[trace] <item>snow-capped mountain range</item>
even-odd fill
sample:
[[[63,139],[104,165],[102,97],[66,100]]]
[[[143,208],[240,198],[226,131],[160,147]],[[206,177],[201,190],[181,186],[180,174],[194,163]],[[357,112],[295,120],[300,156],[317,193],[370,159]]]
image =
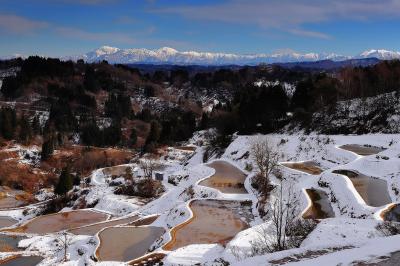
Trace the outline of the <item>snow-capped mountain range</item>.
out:
[[[324,60],[341,61],[352,59],[376,58],[382,60],[400,59],[400,52],[381,50],[369,50],[355,56],[345,56],[332,53],[307,53],[303,54],[294,52],[288,52],[269,54],[241,54],[219,53],[189,51],[183,52],[168,47],[164,47],[156,50],[142,49],[121,49],[108,46],[104,46],[83,55],[65,57],[62,59],[71,59],[73,60],[82,59],[88,62],[95,62],[105,60],[110,63],[131,64],[168,64],[191,65],[254,65],[262,63],[279,63],[302,62],[312,62]]]

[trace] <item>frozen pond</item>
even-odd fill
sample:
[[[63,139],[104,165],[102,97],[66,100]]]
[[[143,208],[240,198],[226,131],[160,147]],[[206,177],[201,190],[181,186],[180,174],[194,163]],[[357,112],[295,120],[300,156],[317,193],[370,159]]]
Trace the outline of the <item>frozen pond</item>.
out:
[[[244,188],[244,184],[246,176],[241,170],[229,163],[224,161],[215,161],[206,165],[214,169],[215,169],[215,174],[199,183],[200,185],[209,187],[217,189],[223,193],[244,194],[248,191]]]
[[[334,212],[331,206],[329,199],[327,195],[324,191],[315,189],[306,189],[306,192],[312,203],[304,213],[303,216],[304,219],[321,219],[330,218],[334,217]]]
[[[385,205],[391,203],[391,199],[388,192],[387,185],[387,181],[364,175],[360,173],[354,171],[348,170],[334,170],[333,173],[344,175],[349,177],[355,188],[360,195],[369,206],[377,207]]]
[[[322,173],[323,171],[318,165],[318,164],[312,161],[307,161],[309,162],[288,163],[281,163],[281,165],[299,171],[307,173],[313,175],[318,175]]]
[[[25,224],[15,229],[8,231],[13,231],[26,233],[41,234],[53,233],[59,231],[71,229],[87,225],[104,221],[108,218],[107,214],[92,211],[88,210],[78,210],[76,211],[66,212],[40,216],[29,221]]]
[[[223,201],[215,200],[196,200],[191,202],[189,206],[193,213],[193,217],[187,221],[175,227],[171,231],[172,240],[164,246],[164,250],[174,250],[192,244],[209,244],[213,243],[224,244],[231,240],[236,234],[248,227],[248,222],[251,218],[251,207],[248,203],[242,202]]]
[[[164,234],[165,230],[161,227],[147,226],[137,227],[126,226],[122,227],[111,227],[105,229],[99,233],[100,245],[96,251],[97,258],[102,261],[129,261],[140,257],[146,254],[148,250],[155,241]]]
[[[350,151],[359,155],[364,156],[372,155],[376,154],[385,150],[385,148],[372,146],[368,145],[349,144],[348,144],[338,147],[345,150]]]

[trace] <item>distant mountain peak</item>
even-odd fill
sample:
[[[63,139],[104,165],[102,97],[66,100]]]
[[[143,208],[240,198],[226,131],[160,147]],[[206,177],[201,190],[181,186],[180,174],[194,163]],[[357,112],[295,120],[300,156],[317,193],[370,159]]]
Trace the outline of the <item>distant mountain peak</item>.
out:
[[[157,51],[161,53],[174,54],[178,53],[178,51],[172,48],[168,47],[163,47],[157,50]]]
[[[112,54],[117,52],[121,49],[115,47],[107,46],[103,46],[99,48],[94,51],[98,56],[104,55],[107,54]]]
[[[315,62],[325,60],[340,61],[352,59],[376,58],[381,60],[400,59],[400,52],[382,50],[368,50],[356,56],[345,56],[332,53],[300,53],[292,51],[284,51],[271,54],[242,54],[222,53],[187,51],[182,52],[170,47],[164,47],[153,50],[142,48],[122,49],[109,46],[104,46],[81,56],[67,57],[63,59],[75,60],[81,58],[88,62],[96,62],[105,60],[110,63],[133,64],[164,64],[187,65],[256,65],[262,63],[270,64],[275,63]]]
[[[369,58],[374,57],[383,60],[400,59],[400,52],[395,51],[391,51],[383,49],[372,49],[363,52],[358,56],[361,58]]]

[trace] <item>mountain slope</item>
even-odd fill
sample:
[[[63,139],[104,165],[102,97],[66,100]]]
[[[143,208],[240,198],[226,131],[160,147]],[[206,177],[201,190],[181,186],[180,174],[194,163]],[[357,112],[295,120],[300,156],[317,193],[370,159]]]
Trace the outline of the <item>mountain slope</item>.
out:
[[[381,50],[374,50],[366,51],[355,56],[346,56],[329,53],[307,53],[303,54],[294,52],[286,52],[270,54],[243,54],[217,53],[190,51],[179,51],[169,47],[165,47],[155,50],[143,49],[122,49],[108,46],[104,46],[80,56],[71,56],[63,58],[64,60],[73,59],[71,60],[83,59],[88,62],[95,62],[105,60],[110,63],[131,64],[166,64],[189,65],[256,65],[262,63],[270,64],[275,63],[314,62],[319,61],[328,60],[336,62],[354,59],[376,58],[382,60],[400,59],[400,52]]]

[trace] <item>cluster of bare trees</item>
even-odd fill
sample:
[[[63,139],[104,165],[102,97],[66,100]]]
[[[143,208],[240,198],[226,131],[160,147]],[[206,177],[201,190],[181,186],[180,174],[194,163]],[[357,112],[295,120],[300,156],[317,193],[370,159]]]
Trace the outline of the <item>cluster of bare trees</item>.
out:
[[[251,256],[260,255],[271,252],[281,251],[287,249],[299,247],[303,241],[316,226],[316,221],[309,219],[305,220],[298,216],[299,212],[298,207],[299,203],[293,190],[293,186],[291,184],[285,192],[283,183],[281,180],[281,184],[276,188],[277,195],[272,201],[268,217],[271,221],[270,227],[265,224],[261,225],[256,231],[258,236],[251,242]]]
[[[151,159],[141,159],[139,162],[139,166],[142,170],[145,178],[151,180],[153,176],[153,174],[156,169],[158,164],[157,164],[155,160]]]
[[[291,248],[298,247],[305,238],[314,228],[316,224],[313,220],[305,220],[298,216],[299,212],[298,208],[299,203],[293,188],[291,184],[285,189],[284,177],[277,170],[280,153],[265,136],[264,138],[259,138],[252,144],[251,149],[252,156],[259,172],[254,181],[257,184],[260,195],[259,204],[259,211],[261,215],[271,221],[271,226],[261,225],[257,232],[258,236],[252,241],[251,250],[251,255],[259,255],[271,252],[279,251]],[[281,183],[275,187],[271,186],[270,179],[271,174],[274,174]],[[270,209],[265,212],[265,206],[269,198],[271,200]],[[275,197],[268,197],[272,191],[275,191]]]

